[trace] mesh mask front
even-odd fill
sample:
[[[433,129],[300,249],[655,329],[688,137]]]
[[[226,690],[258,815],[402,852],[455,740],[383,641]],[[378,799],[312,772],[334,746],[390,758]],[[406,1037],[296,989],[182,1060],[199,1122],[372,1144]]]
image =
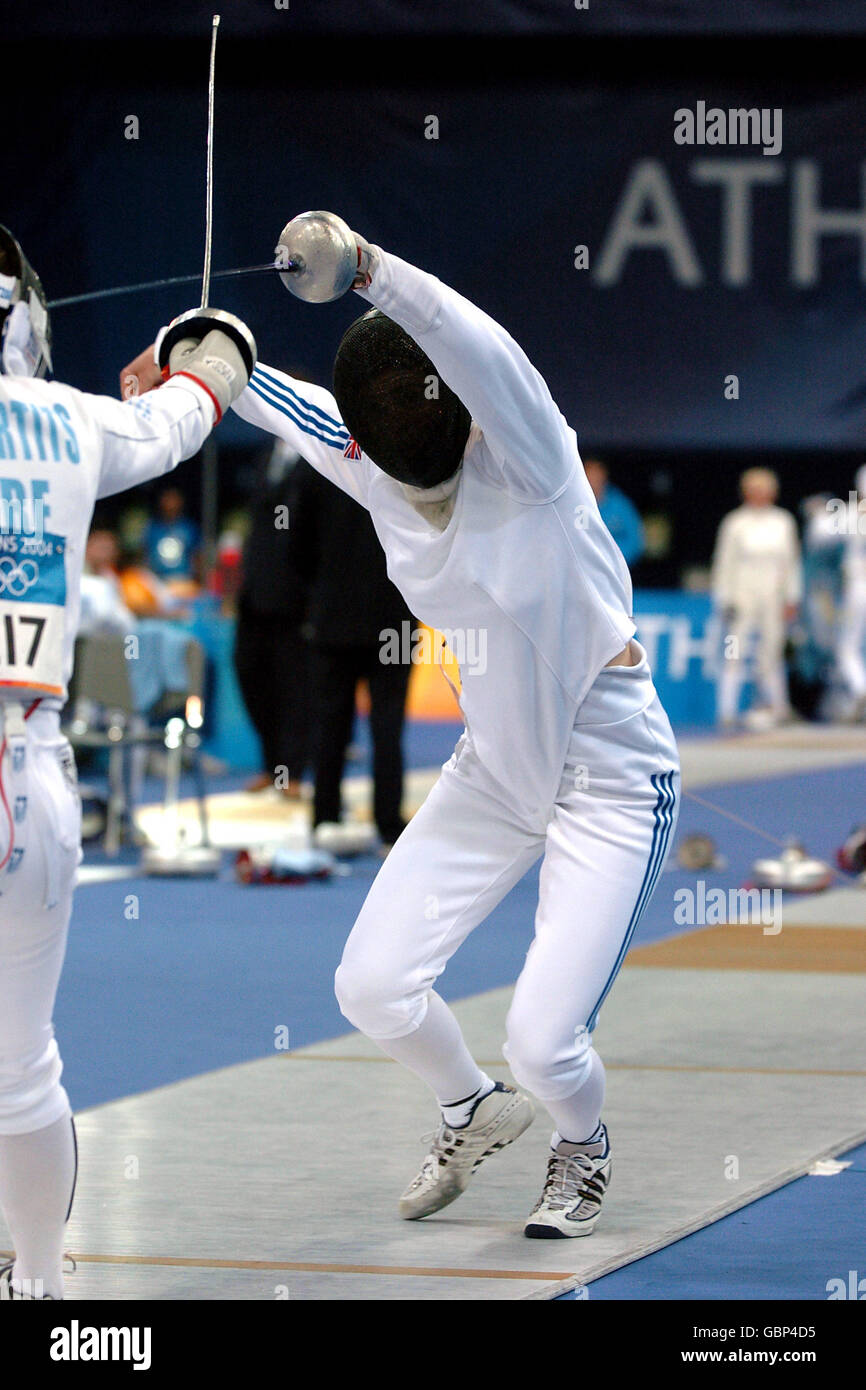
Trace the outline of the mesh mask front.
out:
[[[357,444],[379,468],[400,482],[421,488],[433,487],[451,477],[460,465],[470,431],[471,417],[465,406],[442,380],[430,359],[404,330],[378,310],[372,310],[353,323],[341,340],[334,367],[334,395],[344,422]]]

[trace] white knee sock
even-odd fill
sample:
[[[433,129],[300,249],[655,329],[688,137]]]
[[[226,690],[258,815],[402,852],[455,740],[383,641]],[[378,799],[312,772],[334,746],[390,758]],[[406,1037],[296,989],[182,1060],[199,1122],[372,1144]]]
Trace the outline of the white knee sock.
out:
[[[409,1069],[433,1090],[441,1106],[452,1106],[476,1095],[489,1080],[480,1070],[468,1051],[456,1018],[441,997],[431,990],[426,1015],[420,1027],[410,1034],[396,1039],[375,1039],[378,1046],[389,1056]]]
[[[482,1072],[482,1085],[472,1094],[450,1103],[440,1102],[443,1119],[448,1126],[453,1129],[459,1129],[468,1126],[475,1110],[481,1100],[491,1093],[495,1088],[495,1084],[491,1078]]]
[[[551,1101],[545,1100],[544,1104],[554,1120],[558,1140],[564,1140],[569,1143],[582,1144],[590,1141],[598,1127],[605,1093],[605,1074],[601,1057],[591,1048],[591,1070],[587,1079],[577,1092],[563,1100]]]
[[[58,1299],[63,1297],[62,1267],[64,1232],[75,1180],[76,1158],[74,1131],[71,1116],[67,1115],[51,1125],[28,1134],[0,1136],[0,1204],[14,1245],[15,1262],[12,1274],[13,1286],[17,1290]]]

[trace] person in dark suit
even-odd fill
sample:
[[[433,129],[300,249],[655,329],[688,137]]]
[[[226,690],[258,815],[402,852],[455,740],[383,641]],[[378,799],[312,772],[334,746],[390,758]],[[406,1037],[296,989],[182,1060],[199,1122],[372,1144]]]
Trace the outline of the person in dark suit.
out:
[[[310,644],[314,719],[313,751],[315,775],[314,826],[341,821],[341,783],[353,725],[358,681],[365,680],[370,694],[370,724],[373,747],[374,819],[385,853],[406,826],[401,813],[403,782],[402,734],[410,669],[407,663],[391,663],[381,660],[385,631],[402,632],[401,623],[415,624],[404,600],[387,576],[384,553],[367,511],[304,462],[298,465],[294,519],[299,562],[308,586],[305,633]]]
[[[301,630],[307,602],[307,586],[299,561],[298,533],[294,517],[299,469],[308,467],[281,442],[274,448],[250,505],[251,525],[243,553],[234,654],[235,668],[243,699],[262,745],[263,769],[248,786],[249,791],[275,786],[290,799],[299,799],[302,776],[310,753],[309,652]]]

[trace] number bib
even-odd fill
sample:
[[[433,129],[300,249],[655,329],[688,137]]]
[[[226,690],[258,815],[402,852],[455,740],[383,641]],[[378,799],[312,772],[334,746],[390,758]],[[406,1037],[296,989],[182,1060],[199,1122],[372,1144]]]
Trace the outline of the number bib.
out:
[[[61,696],[65,689],[63,668],[66,594],[65,557],[66,538],[46,533],[40,536],[10,534],[0,535],[0,687],[23,687]]]

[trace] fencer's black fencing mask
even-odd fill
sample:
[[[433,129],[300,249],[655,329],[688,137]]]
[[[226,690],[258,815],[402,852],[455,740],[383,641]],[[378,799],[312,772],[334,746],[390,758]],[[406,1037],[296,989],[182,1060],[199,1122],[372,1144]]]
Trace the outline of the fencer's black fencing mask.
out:
[[[334,394],[344,422],[357,444],[379,468],[399,481],[420,488],[431,488],[451,477],[460,465],[472,422],[468,410],[439,376],[432,361],[402,328],[376,309],[353,322],[340,343],[334,367]]]

